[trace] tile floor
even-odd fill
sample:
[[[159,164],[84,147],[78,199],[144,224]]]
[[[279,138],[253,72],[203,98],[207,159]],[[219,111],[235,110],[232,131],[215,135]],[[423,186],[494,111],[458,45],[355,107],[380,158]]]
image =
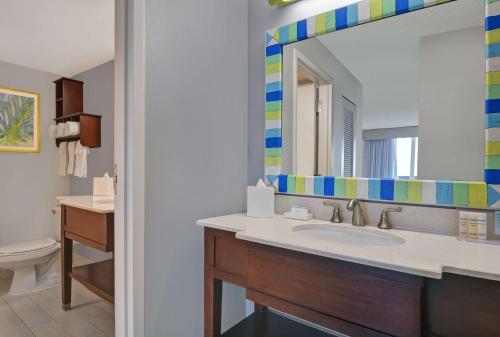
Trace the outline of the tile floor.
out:
[[[12,296],[7,294],[10,280],[0,280],[0,337],[114,337],[114,306],[103,300],[89,291],[77,282],[73,280],[72,304],[73,310],[63,311],[61,307],[61,291],[59,286],[37,292],[32,294],[20,296]]]

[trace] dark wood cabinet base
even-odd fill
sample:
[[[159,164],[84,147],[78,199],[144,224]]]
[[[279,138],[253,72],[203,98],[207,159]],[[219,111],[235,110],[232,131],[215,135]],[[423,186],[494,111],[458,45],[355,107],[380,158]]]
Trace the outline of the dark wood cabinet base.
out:
[[[104,252],[109,252],[113,251],[114,243],[114,213],[105,214],[93,212],[73,207],[62,205],[61,210],[61,270],[62,306],[64,310],[71,310],[72,280],[76,280],[100,297],[112,303],[114,302],[114,260],[112,259],[77,267],[73,267],[73,240],[92,247]]]
[[[253,337],[257,336],[262,337],[332,337],[332,335],[292,320],[272,312],[269,311],[265,312],[257,312],[248,317],[223,334],[222,337]]]
[[[400,336],[405,337],[433,336],[446,337],[500,337],[500,282],[488,281],[469,277],[446,274],[442,280],[437,280],[381,269],[254,243],[236,239],[234,233],[205,228],[205,337],[220,337],[222,281],[233,283],[246,288],[247,298],[257,303],[257,313],[267,313],[266,307],[273,308],[349,336],[366,337]],[[245,331],[260,331],[257,327],[267,316],[255,315],[247,322],[243,322],[223,336],[262,337],[275,335],[249,334]],[[304,334],[304,337],[316,336]]]

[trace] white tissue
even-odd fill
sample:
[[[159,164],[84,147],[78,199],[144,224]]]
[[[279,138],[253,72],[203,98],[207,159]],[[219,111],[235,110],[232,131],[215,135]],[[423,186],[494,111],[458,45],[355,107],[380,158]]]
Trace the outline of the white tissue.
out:
[[[258,187],[267,187],[263,180],[261,179],[260,178],[256,185]]]
[[[273,187],[268,187],[261,178],[255,186],[247,186],[247,216],[251,217],[270,218],[274,217],[274,193],[275,191]]]
[[[94,177],[93,182],[93,195],[96,196],[104,196],[109,197],[114,196],[114,183],[113,178],[111,178],[107,172],[103,177]]]

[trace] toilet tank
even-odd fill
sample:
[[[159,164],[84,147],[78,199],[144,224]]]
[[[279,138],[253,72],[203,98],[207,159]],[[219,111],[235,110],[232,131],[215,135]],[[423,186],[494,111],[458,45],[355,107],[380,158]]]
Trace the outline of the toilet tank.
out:
[[[53,234],[56,241],[60,241],[61,239],[61,205],[57,203],[52,210],[53,220]]]

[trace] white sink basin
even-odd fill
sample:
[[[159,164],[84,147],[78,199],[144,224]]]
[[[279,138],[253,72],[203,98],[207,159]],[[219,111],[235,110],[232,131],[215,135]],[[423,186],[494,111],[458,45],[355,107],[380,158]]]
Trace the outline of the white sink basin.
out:
[[[305,224],[293,227],[292,231],[301,235],[325,241],[333,241],[338,243],[358,245],[375,246],[390,246],[403,244],[405,240],[398,236],[388,233],[372,230],[366,228],[350,227],[345,227],[333,225],[321,224]]]

